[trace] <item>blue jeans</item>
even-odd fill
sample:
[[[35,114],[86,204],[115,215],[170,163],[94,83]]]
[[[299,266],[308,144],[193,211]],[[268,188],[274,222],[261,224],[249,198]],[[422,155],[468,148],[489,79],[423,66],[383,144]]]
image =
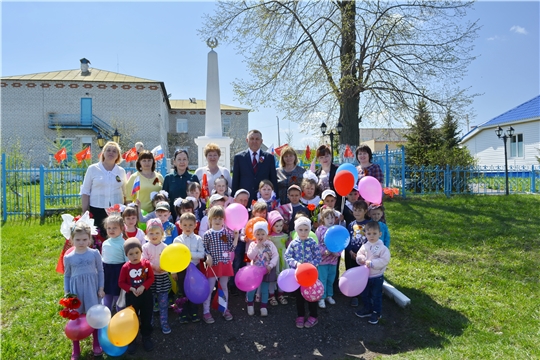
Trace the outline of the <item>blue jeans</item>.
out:
[[[382,288],[384,280],[384,276],[381,276],[373,278],[369,278],[368,282],[364,291],[360,295],[363,301],[364,310],[365,309],[371,312],[375,312],[381,315],[382,307]]]
[[[318,265],[318,278],[322,283],[324,287],[324,293],[322,299],[333,296],[333,285],[336,275],[336,265],[328,264],[323,265]]]
[[[260,286],[261,294],[261,304],[268,304],[269,292],[268,290],[270,282],[265,282],[263,281]],[[252,303],[254,302],[254,298],[257,291],[257,289],[250,291],[247,293],[248,303]]]

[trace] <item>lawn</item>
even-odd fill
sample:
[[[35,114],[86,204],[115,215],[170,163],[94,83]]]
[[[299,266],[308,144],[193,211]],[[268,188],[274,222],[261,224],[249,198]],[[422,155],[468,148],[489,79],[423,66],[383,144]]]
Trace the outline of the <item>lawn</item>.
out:
[[[386,274],[387,280],[411,298],[411,306],[403,311],[403,320],[396,334],[396,328],[379,343],[363,344],[370,349],[382,348],[381,355],[392,353],[391,357],[413,359],[474,359],[525,359],[540,358],[540,309],[539,305],[540,287],[540,227],[538,219],[540,198],[534,195],[478,196],[435,197],[415,197],[404,200],[392,200],[385,203],[391,238],[392,259]],[[60,235],[58,218],[50,218],[41,226],[38,220],[10,222],[2,226],[2,262],[1,266],[2,306],[2,358],[11,359],[41,358],[46,359],[69,358],[71,347],[62,330],[65,322],[57,313],[59,309],[57,302],[62,294],[62,276],[54,271],[63,240]],[[83,351],[90,346],[86,340]]]

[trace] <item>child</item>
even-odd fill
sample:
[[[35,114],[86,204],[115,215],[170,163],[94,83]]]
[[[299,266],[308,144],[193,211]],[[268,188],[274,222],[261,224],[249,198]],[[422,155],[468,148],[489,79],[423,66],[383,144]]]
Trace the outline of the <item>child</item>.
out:
[[[345,249],[345,266],[346,270],[358,266],[356,262],[356,255],[361,246],[367,241],[364,234],[364,226],[367,222],[366,217],[368,208],[367,203],[363,200],[357,200],[353,205],[353,213],[355,220],[349,224],[350,241],[348,245]],[[358,297],[352,297],[350,305],[354,307],[358,306]]]
[[[294,220],[298,212],[302,212],[309,216],[309,209],[300,202],[302,191],[299,185],[293,184],[287,190],[287,195],[290,202],[280,207],[280,210],[282,210],[282,215],[284,215],[284,225],[283,230],[287,233],[294,228]]]
[[[233,203],[233,200],[229,195],[228,181],[222,176],[215,179],[214,184],[214,188],[213,193],[216,194],[222,195],[225,201],[224,207],[226,207],[232,203]]]
[[[246,240],[244,230],[242,230],[240,234],[239,241],[235,250],[235,255],[233,261],[233,271],[235,275],[246,263],[244,260],[246,253]],[[248,208],[248,206],[250,195],[248,191],[244,189],[240,189],[236,191],[234,198],[234,202],[243,205],[248,210],[248,214],[252,210]],[[233,295],[239,294],[234,281],[234,276],[229,279],[229,293]]]
[[[259,191],[257,195],[259,200],[263,200],[267,205],[267,213],[277,208],[280,204],[279,199],[276,199],[276,194],[275,194],[273,185],[271,181],[264,179],[259,184]]]
[[[104,298],[104,278],[102,261],[98,250],[88,248],[92,245],[91,231],[91,227],[84,222],[80,221],[72,228],[70,238],[71,245],[76,249],[64,257],[64,288],[65,294],[76,294],[81,303],[77,311],[82,314],[87,312],[89,308],[100,303],[99,298]],[[93,330],[93,350],[94,356],[101,356],[103,352],[99,343],[97,330]],[[78,359],[80,355],[80,346],[79,341],[73,341],[73,349],[71,359],[74,360]]]
[[[370,205],[368,208],[368,214],[371,220],[378,222],[380,227],[381,235],[381,239],[386,247],[389,248],[390,246],[390,234],[387,226],[382,220],[384,216],[384,209],[383,205]]]
[[[127,258],[124,252],[124,235],[123,233],[125,226],[122,218],[119,214],[115,213],[105,219],[104,224],[109,238],[102,244],[102,258],[104,274],[104,289],[105,295],[103,301],[103,305],[107,306],[111,313],[120,293],[118,282],[120,271]]]
[[[168,295],[171,288],[171,284],[168,273],[160,268],[160,258],[161,254],[167,245],[163,241],[165,234],[160,220],[156,219],[150,219],[146,225],[146,234],[148,242],[142,246],[142,258],[148,260],[151,264],[154,275],[154,281],[150,289],[153,296],[153,303],[158,305],[158,309],[160,314],[160,322],[163,334],[170,334],[171,330],[168,323]]]
[[[328,189],[323,191],[322,195],[323,205],[334,210],[335,220],[335,225],[345,225],[344,219],[342,214],[337,210],[335,208],[336,203],[337,199],[335,192],[332,190]]]
[[[168,245],[172,244],[173,240],[178,236],[176,228],[174,224],[169,221],[171,215],[169,203],[166,201],[162,201],[157,203],[155,212],[158,219],[161,221],[165,235],[164,244]]]
[[[182,231],[180,235],[174,239],[174,243],[180,243],[186,245],[190,251],[191,255],[191,261],[199,270],[199,262],[204,259],[205,255],[204,245],[201,237],[194,232],[197,222],[195,215],[189,212],[186,212],[181,215],[179,222],[178,222]],[[184,304],[179,319],[180,323],[183,324],[188,322],[188,315],[193,323],[200,321],[197,305],[188,300]],[[177,281],[179,292],[179,296],[185,296],[184,285],[186,270],[184,270],[178,273],[172,274],[173,279]]]
[[[214,195],[210,196],[209,203],[209,208],[210,208],[214,206],[220,206],[224,207],[225,203],[225,197],[219,194],[212,194]],[[202,237],[210,227],[209,221],[209,218],[206,214],[201,221],[200,224],[199,229],[199,233]]]
[[[198,206],[198,202],[194,197],[189,196],[185,199],[177,198],[174,203],[178,217],[178,219],[175,224],[177,230],[177,234],[180,235],[182,234],[182,231],[179,220],[182,214],[186,213],[190,213],[195,214],[195,208],[197,203]],[[196,221],[194,232],[196,234],[198,234],[200,223],[199,221]]]
[[[190,182],[187,188],[187,195],[194,198],[197,204],[197,205],[194,206],[195,211],[194,213],[198,222],[200,223],[205,214],[206,206],[206,202],[205,202],[200,198],[201,192],[201,186],[199,183],[195,182]]]
[[[306,263],[310,263],[317,267],[321,260],[321,256],[318,244],[314,240],[309,237],[311,226],[311,221],[306,217],[302,216],[295,220],[295,229],[297,236],[289,245],[285,253],[285,258],[290,268],[296,269],[299,264]],[[317,316],[317,302],[308,302],[309,314],[309,318],[305,322],[305,303],[307,302],[302,295],[299,287],[295,292],[297,309],[296,328],[310,328],[314,326],[318,323]]]
[[[364,307],[355,313],[358,317],[369,317],[368,323],[373,324],[377,324],[382,315],[382,290],[384,279],[384,272],[390,260],[390,252],[380,239],[381,234],[378,221],[370,221],[365,225],[364,229],[368,242],[362,245],[357,255],[356,260],[359,265],[365,265],[369,268],[370,273],[367,285],[363,292],[360,294],[362,298]]]
[[[118,281],[118,285],[126,292],[126,307],[133,306],[135,313],[139,315],[140,321],[140,331],[142,336],[143,348],[148,352],[153,350],[154,346],[151,336],[152,330],[152,317],[153,299],[152,294],[149,290],[154,281],[154,274],[152,266],[148,260],[142,258],[142,247],[137,238],[128,238],[123,245],[126,257],[129,259],[122,267]],[[128,346],[128,353],[133,355],[136,351],[136,338]]]
[[[271,282],[277,281],[276,267],[278,263],[279,257],[277,250],[274,244],[268,240],[268,223],[265,221],[258,221],[253,226],[253,230],[256,240],[250,244],[247,254],[249,259],[252,260],[252,265],[264,267],[266,268],[267,272],[264,276],[260,286],[261,298],[261,307],[260,311],[262,316],[264,317],[268,315],[267,305],[269,296],[269,286]],[[254,315],[254,297],[257,289],[247,292],[248,303],[247,308],[248,315]]]
[[[333,298],[333,285],[337,270],[336,267],[340,254],[331,252],[327,249],[325,242],[325,236],[327,229],[334,225],[335,217],[333,209],[326,207],[320,212],[322,225],[317,228],[316,233],[319,243],[319,249],[321,253],[321,262],[318,268],[318,277],[324,287],[324,292],[323,297],[318,304],[320,308],[326,308],[325,299],[329,304],[334,305],[335,301]]]
[[[244,189],[240,189],[238,190],[237,190],[234,196],[234,202],[237,203],[238,203],[248,208],[248,206],[250,195],[248,191]]]
[[[317,182],[317,178],[314,173],[310,172],[307,176],[308,171],[306,171],[302,180],[301,185],[302,194],[301,203],[306,206],[312,204],[316,206],[319,206],[321,200],[319,196],[316,196]]]
[[[152,204],[154,208],[155,209],[158,203],[163,201],[167,202],[169,201],[167,192],[163,190],[158,191],[160,192],[152,192],[150,196],[151,198]],[[155,210],[145,215],[142,214],[141,208],[141,204],[139,199],[138,198],[135,202],[136,205],[139,210],[139,222],[145,223],[149,220],[157,217]]]
[[[122,213],[122,217],[124,221],[125,225],[125,232],[127,238],[133,237],[138,238],[142,246],[146,241],[145,236],[143,231],[137,227],[138,221],[138,211],[136,205],[132,204],[127,206]]]
[[[354,186],[350,193],[347,195],[344,208],[343,209],[343,214],[346,226],[348,227],[351,222],[355,220],[353,213],[353,205],[359,198],[359,193],[357,187],[358,186]]]
[[[271,233],[268,238],[275,246],[278,252],[279,258],[278,264],[276,268],[276,274],[278,275],[283,270],[289,268],[284,258],[284,253],[286,250],[286,245],[289,239],[288,235],[283,233],[284,219],[278,211],[274,210],[268,214],[268,221],[271,228]],[[274,294],[274,290],[277,286],[277,282],[272,282],[270,285],[270,296],[269,301],[273,306],[277,304]],[[288,303],[282,291],[278,287],[278,295],[277,299],[282,305],[286,305]]]
[[[203,236],[203,240],[205,251],[207,257],[206,262],[207,266],[206,275],[208,279],[210,290],[210,294],[203,304],[203,320],[208,324],[212,324],[214,320],[210,312],[210,306],[211,294],[217,279],[218,279],[226,299],[228,299],[228,291],[227,287],[228,277],[233,275],[232,263],[230,254],[233,252],[238,242],[239,233],[235,230],[234,235],[224,227],[225,210],[222,206],[217,205],[210,208],[208,217],[211,227]],[[223,313],[225,320],[229,321],[234,319],[228,308]]]

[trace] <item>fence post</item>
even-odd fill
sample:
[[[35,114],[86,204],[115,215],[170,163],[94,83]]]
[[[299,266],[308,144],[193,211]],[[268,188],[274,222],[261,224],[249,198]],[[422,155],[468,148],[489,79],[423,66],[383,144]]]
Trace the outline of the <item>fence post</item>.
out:
[[[45,215],[45,177],[44,166],[40,164],[40,182],[39,180],[40,186],[40,216],[42,220],[44,219]]]
[[[387,143],[385,146],[385,187],[388,187],[389,185],[390,166],[389,163],[389,148]]]
[[[531,165],[531,175],[530,177],[531,181],[531,185],[530,189],[533,194],[536,192],[535,179],[535,170],[534,165]]]
[[[405,149],[403,145],[401,147],[401,176],[402,182],[401,180],[402,186],[402,194],[403,198],[406,198],[406,191],[405,193],[406,186],[405,181],[406,183],[405,174]]]
[[[446,197],[450,197],[452,185],[451,178],[450,166],[447,163],[446,168],[444,174],[444,188]]]
[[[7,173],[6,166],[6,154],[2,152],[2,159],[1,157],[2,167],[2,206],[3,222],[7,221],[7,176],[6,178]]]

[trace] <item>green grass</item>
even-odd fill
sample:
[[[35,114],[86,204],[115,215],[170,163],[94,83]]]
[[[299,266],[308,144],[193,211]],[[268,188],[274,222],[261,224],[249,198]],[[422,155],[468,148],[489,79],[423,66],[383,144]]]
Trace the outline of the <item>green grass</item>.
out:
[[[522,359],[540,358],[540,309],[539,305],[540,291],[540,228],[538,218],[540,198],[534,195],[478,196],[437,197],[417,197],[405,200],[391,200],[386,202],[388,224],[392,235],[392,259],[386,274],[388,280],[412,299],[411,306],[403,310],[403,321],[390,331],[381,342],[363,344],[372,351],[386,353],[391,352],[395,358],[420,359]],[[58,300],[62,294],[62,276],[54,271],[63,242],[59,232],[59,223],[55,217],[40,226],[38,220],[24,222],[9,222],[2,227],[1,297],[2,301],[2,359],[27,359],[32,358],[55,359],[69,358],[71,347],[63,332],[65,320],[56,314],[59,309]],[[89,354],[90,340],[82,342],[83,353]]]

